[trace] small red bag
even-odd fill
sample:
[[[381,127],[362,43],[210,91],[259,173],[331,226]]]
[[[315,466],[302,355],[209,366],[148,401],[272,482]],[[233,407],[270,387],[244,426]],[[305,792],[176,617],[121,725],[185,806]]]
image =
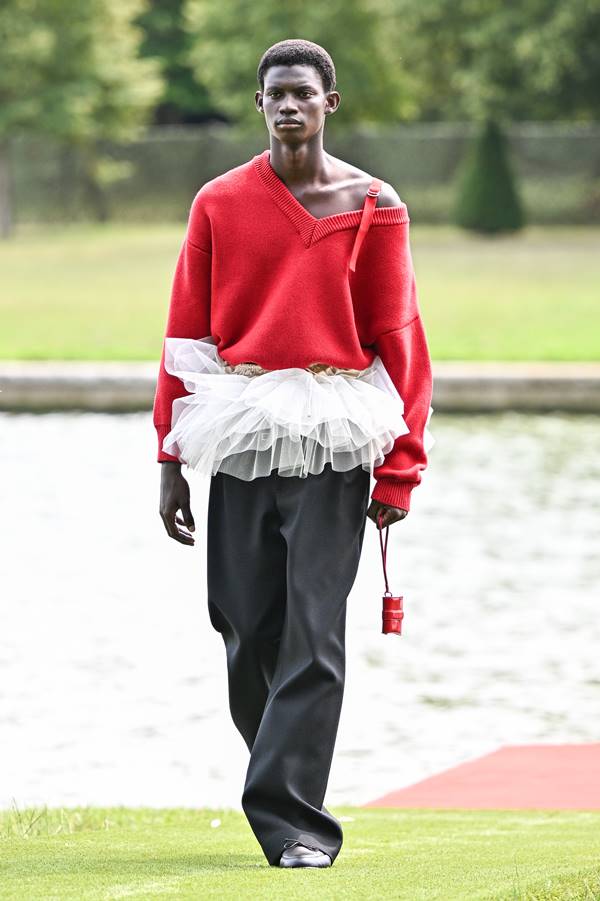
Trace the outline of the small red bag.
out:
[[[381,549],[385,583],[385,591],[383,597],[382,624],[382,634],[396,634],[401,635],[401,630],[402,620],[404,616],[402,596],[393,596],[389,588],[386,567],[386,560],[389,526],[386,525],[385,546],[382,537],[382,531],[380,518],[383,514],[383,510],[379,510],[377,525],[379,533],[379,537]]]

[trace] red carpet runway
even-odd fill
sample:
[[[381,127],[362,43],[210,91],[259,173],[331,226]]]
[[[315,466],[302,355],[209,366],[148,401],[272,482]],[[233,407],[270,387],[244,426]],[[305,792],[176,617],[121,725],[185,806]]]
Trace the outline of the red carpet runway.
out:
[[[505,746],[483,756],[463,763],[409,786],[394,791],[367,803],[364,807],[419,807],[485,809],[551,809],[600,810],[600,742],[585,744],[544,744]]]

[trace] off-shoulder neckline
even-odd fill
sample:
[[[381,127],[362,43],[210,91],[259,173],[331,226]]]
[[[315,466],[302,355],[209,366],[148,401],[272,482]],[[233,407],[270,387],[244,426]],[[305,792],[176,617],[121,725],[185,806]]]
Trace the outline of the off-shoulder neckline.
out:
[[[293,223],[307,246],[330,233],[359,225],[363,209],[341,212],[322,217],[316,217],[299,202],[272,167],[270,161],[270,149],[268,149],[253,157],[255,168],[262,182],[269,191],[277,204]],[[395,225],[410,222],[406,205],[402,202],[400,206],[387,206],[375,207],[370,225]]]

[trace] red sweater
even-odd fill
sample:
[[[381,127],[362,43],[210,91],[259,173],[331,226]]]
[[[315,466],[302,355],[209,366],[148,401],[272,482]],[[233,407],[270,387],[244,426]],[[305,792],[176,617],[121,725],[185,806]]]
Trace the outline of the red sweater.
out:
[[[393,506],[409,509],[410,495],[427,464],[423,435],[432,397],[432,379],[429,353],[419,309],[409,241],[409,218],[406,206],[376,207],[353,271],[347,267],[363,209],[316,218],[301,205],[271,166],[269,149],[205,183],[193,200],[173,280],[165,337],[200,338],[213,335],[220,355],[229,365],[252,360],[267,369],[306,367],[317,361],[344,368],[365,369],[378,353],[405,404],[404,418],[411,432],[399,436],[381,464],[372,470],[376,481],[371,497]],[[158,461],[178,460],[162,451],[162,440],[170,430],[173,399],[188,394],[181,380],[164,370],[164,341],[152,414],[159,441]]]

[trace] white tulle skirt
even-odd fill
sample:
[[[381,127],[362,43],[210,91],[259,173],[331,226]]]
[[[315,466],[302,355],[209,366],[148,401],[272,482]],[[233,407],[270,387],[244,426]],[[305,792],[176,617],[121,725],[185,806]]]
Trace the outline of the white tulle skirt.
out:
[[[359,466],[371,472],[392,448],[396,439],[409,431],[403,417],[404,403],[378,355],[368,367],[351,376],[343,370],[328,373],[293,367],[247,375],[236,372],[218,354],[215,340],[210,336],[201,339],[165,338],[165,370],[180,378],[189,394],[173,401],[171,430],[164,438],[162,448],[200,474],[213,475],[219,471],[247,480],[269,475],[274,468],[282,476],[304,476],[321,473],[328,461],[334,470],[346,470]],[[425,441],[426,451],[435,441],[426,429]]]

